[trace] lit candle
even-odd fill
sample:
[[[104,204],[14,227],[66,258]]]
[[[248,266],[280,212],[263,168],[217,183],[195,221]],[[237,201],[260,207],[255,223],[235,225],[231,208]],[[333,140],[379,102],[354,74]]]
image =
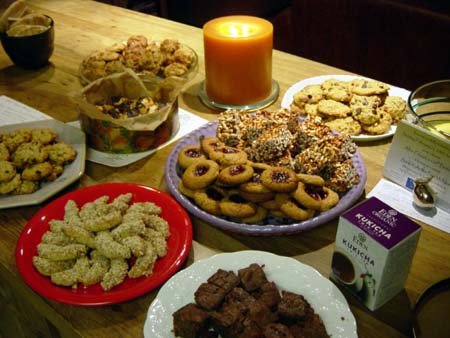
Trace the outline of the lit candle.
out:
[[[272,65],[273,25],[268,21],[260,18],[248,16],[229,16],[214,19],[206,23],[203,28],[205,59],[205,85],[206,93],[210,100],[223,104],[239,106],[254,103],[265,99],[270,95],[272,87]]]

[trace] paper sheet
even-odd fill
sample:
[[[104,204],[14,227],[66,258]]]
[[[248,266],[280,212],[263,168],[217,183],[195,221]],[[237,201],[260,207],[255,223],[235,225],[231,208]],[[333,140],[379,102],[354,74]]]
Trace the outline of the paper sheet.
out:
[[[450,234],[450,214],[438,208],[434,208],[430,210],[422,210],[414,206],[412,192],[400,186],[385,179],[381,179],[375,187],[369,193],[367,197],[375,196],[376,197],[400,212],[408,216],[444,231]]]

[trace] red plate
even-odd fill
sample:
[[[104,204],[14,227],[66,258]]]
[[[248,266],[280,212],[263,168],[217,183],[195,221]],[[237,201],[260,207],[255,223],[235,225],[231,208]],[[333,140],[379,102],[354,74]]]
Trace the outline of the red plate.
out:
[[[146,186],[126,183],[112,183],[92,186],[71,192],[53,201],[37,212],[24,228],[18,240],[16,251],[16,262],[19,272],[25,281],[34,291],[47,298],[67,304],[89,306],[95,306],[113,304],[129,300],[142,295],[161,285],[178,270],[188,256],[192,243],[192,225],[189,217],[185,210],[168,194]],[[110,201],[119,195],[129,192],[134,194],[130,203],[148,201],[153,202],[162,208],[161,217],[168,221],[171,234],[168,240],[168,250],[166,256],[157,260],[153,272],[150,276],[134,279],[128,278],[121,284],[108,291],[104,291],[99,284],[75,289],[58,286],[50,282],[50,278],[42,275],[35,269],[32,263],[32,257],[37,255],[37,246],[41,241],[42,236],[49,228],[48,222],[52,219],[63,219],[65,203],[70,199],[74,200],[79,207],[101,196],[110,195]]]

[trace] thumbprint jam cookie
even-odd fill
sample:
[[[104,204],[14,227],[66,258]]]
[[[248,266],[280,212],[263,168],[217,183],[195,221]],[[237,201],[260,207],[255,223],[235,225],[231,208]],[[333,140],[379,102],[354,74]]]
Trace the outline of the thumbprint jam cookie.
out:
[[[261,183],[271,190],[277,192],[283,192],[285,193],[293,191],[297,188],[298,179],[295,172],[291,169],[286,167],[271,167],[261,173]]]
[[[188,166],[182,176],[183,185],[188,189],[197,190],[205,188],[213,182],[217,177],[219,173],[219,166],[216,162],[209,160],[201,160]]]
[[[326,187],[322,187],[313,185],[304,184],[303,182],[299,182],[297,188],[292,195],[298,203],[299,203],[310,209],[321,211],[325,211],[330,209],[336,205],[339,201],[339,196],[337,193]]]
[[[198,146],[187,146],[183,148],[179,151],[178,158],[178,162],[180,166],[184,169],[188,167],[190,165],[200,160],[204,160],[207,158],[206,157],[201,150],[202,149]]]

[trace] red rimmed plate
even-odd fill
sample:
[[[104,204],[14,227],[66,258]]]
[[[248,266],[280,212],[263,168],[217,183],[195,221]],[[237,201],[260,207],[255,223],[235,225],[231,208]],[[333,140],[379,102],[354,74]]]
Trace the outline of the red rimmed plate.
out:
[[[127,183],[111,183],[87,187],[68,193],[53,201],[37,212],[23,229],[18,241],[16,249],[16,263],[20,274],[27,284],[36,292],[49,299],[68,304],[87,306],[98,306],[118,303],[129,300],[142,295],[161,285],[179,269],[187,257],[192,244],[192,226],[189,216],[181,206],[168,194],[146,186]],[[58,286],[50,282],[50,278],[42,275],[35,269],[32,263],[32,257],[37,255],[37,246],[41,241],[42,236],[49,228],[48,222],[52,219],[62,219],[64,214],[64,206],[69,199],[74,200],[80,207],[84,204],[107,194],[111,200],[119,195],[130,192],[133,196],[130,203],[148,201],[153,202],[162,208],[161,216],[169,223],[171,235],[168,239],[168,250],[166,256],[157,260],[152,275],[135,279],[128,278],[121,284],[108,291],[104,291],[99,284],[75,289]]]

